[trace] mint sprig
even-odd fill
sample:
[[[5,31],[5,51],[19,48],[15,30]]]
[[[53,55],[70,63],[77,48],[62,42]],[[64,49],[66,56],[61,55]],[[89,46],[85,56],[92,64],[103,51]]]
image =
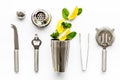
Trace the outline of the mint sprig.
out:
[[[61,23],[64,29],[69,28],[71,28],[72,24],[71,23],[63,22]]]
[[[57,39],[59,35],[59,32],[58,34],[57,29],[55,33],[54,31],[50,36],[54,39]]]

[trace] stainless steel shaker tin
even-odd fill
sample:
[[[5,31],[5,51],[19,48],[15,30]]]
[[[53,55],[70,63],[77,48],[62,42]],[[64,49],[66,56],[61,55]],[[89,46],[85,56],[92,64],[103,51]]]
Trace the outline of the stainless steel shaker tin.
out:
[[[52,56],[54,71],[57,72],[65,72],[65,69],[68,62],[69,48],[70,45],[68,44],[70,44],[69,41],[69,40],[64,41],[54,40],[55,39],[51,40],[51,46]]]
[[[31,19],[34,25],[40,28],[42,28],[48,26],[51,21],[51,15],[46,11],[42,9],[37,9],[39,10],[34,11],[31,16]]]

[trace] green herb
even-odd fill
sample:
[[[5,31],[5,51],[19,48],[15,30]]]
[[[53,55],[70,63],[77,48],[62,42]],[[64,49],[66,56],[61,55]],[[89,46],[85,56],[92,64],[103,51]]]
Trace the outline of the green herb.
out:
[[[60,35],[59,34],[56,30],[56,32],[53,32],[50,36],[54,39],[58,39],[56,38]]]
[[[66,21],[68,19],[69,13],[68,9],[67,8],[63,8],[62,11],[62,16]]]
[[[71,23],[63,22],[62,21],[62,26],[66,29],[67,28],[71,28],[72,24]]]
[[[82,12],[82,8],[79,8],[78,10],[78,14],[76,15],[80,15]]]
[[[71,40],[72,39],[76,36],[77,33],[75,32],[71,32],[71,33],[67,35],[67,39]]]

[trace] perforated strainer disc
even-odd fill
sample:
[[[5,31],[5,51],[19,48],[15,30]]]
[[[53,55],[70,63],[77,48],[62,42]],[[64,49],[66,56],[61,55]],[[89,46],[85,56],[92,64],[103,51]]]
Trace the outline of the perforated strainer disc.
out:
[[[51,15],[49,13],[42,9],[37,9],[39,10],[34,11],[31,16],[31,19],[34,25],[40,28],[46,27],[48,24],[49,26],[49,24],[51,21]]]
[[[105,48],[112,45],[112,44],[114,40],[113,33],[114,29],[104,28],[100,29],[95,29],[97,30],[96,39],[97,43],[104,48]]]

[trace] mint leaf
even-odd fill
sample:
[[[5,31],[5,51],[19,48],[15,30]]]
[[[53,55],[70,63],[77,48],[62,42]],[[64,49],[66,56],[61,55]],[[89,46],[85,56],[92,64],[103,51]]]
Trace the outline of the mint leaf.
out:
[[[59,35],[60,34],[56,31],[57,32],[53,32],[50,36],[54,39],[57,39]]]
[[[67,8],[63,8],[62,11],[62,16],[66,21],[68,19],[69,13],[68,9]]]
[[[80,15],[82,12],[82,8],[79,8],[78,10],[78,14],[76,15]]]
[[[76,36],[77,33],[75,32],[71,32],[71,33],[67,35],[67,39],[71,40],[72,39]]]
[[[71,28],[72,24],[71,23],[67,23],[67,28]]]
[[[71,28],[72,24],[71,23],[63,22],[60,24],[65,28],[63,29],[70,28]]]

